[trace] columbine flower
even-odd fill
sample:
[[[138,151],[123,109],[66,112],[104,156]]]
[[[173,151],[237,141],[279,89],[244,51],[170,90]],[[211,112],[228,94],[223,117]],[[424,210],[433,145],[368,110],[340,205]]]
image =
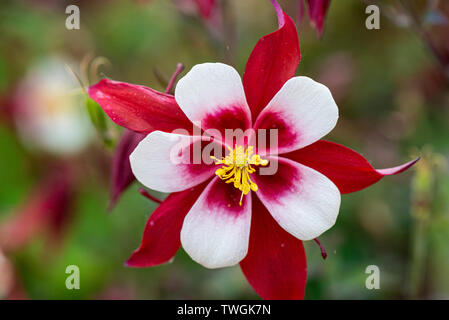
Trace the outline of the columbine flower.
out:
[[[132,169],[137,179],[149,188],[164,192],[172,192],[153,213],[147,222],[141,244],[127,262],[127,266],[146,267],[157,265],[171,260],[181,245],[194,260],[209,268],[225,267],[239,263],[250,284],[261,297],[267,299],[303,299],[307,272],[306,259],[302,241],[316,238],[335,223],[340,205],[340,194],[360,190],[376,182],[385,176],[402,172],[413,164],[416,160],[395,168],[376,170],[359,154],[341,145],[319,139],[331,131],[337,122],[338,110],[330,92],[325,86],[305,77],[294,77],[300,58],[299,42],[296,29],[290,17],[284,14],[277,3],[273,1],[278,16],[279,30],[261,38],[249,58],[242,81],[236,69],[220,63],[207,63],[195,66],[177,85],[174,96],[157,92],[149,88],[104,79],[89,89],[89,94],[116,123],[134,131],[147,134],[130,157]],[[204,131],[214,129],[221,133],[228,129],[278,129],[278,144],[276,148],[270,144],[266,147],[255,146],[250,143],[235,144],[228,140],[212,139],[206,135],[170,134],[175,129],[184,129],[191,134],[195,131],[192,124],[200,124]],[[173,152],[184,160],[190,160],[190,149],[211,147],[228,150],[224,157],[214,157],[212,163],[184,161],[173,162]],[[261,170],[275,162],[279,167],[274,175],[262,175]]]

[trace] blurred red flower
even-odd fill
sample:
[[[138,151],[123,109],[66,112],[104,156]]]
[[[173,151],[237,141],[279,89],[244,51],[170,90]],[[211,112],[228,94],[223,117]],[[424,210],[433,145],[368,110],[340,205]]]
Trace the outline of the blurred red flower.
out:
[[[53,243],[58,243],[61,239],[65,227],[71,216],[71,211],[74,198],[74,179],[73,174],[67,165],[58,165],[54,170],[52,174],[47,177],[39,184],[35,188],[18,209],[14,212],[5,220],[0,223],[0,247],[6,252],[14,251],[28,244],[30,240],[42,231],[48,231],[49,239]]]
[[[308,13],[309,19],[311,23],[316,29],[319,37],[321,37],[323,32],[326,15],[330,5],[331,0],[306,0],[308,7]],[[299,0],[299,20],[301,21],[303,17],[304,11],[304,4],[303,0]]]

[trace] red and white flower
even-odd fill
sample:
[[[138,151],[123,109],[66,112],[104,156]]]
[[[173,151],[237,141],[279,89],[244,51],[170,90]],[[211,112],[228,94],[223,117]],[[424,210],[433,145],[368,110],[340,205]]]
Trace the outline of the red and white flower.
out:
[[[90,97],[97,101],[113,121],[133,131],[148,134],[139,144],[130,157],[133,173],[140,182],[151,189],[171,193],[154,212],[147,222],[141,244],[127,262],[128,266],[147,267],[164,263],[172,259],[181,244],[192,259],[209,268],[232,266],[239,263],[250,284],[261,297],[267,299],[303,299],[307,272],[306,260],[302,240],[313,240],[334,225],[339,211],[340,194],[360,190],[376,182],[385,176],[399,173],[414,164],[416,160],[394,168],[376,170],[359,154],[341,145],[320,139],[332,130],[338,119],[338,109],[329,90],[325,86],[305,77],[294,77],[300,58],[299,41],[294,23],[281,9],[277,3],[273,1],[278,17],[279,29],[259,40],[248,61],[242,81],[236,69],[220,63],[206,63],[195,66],[178,83],[174,96],[158,92],[146,87],[108,80],[103,80],[88,89]],[[227,129],[278,129],[278,146],[263,148],[249,144],[235,145],[226,140],[213,139],[204,135],[194,135],[194,126],[200,123],[203,130],[213,129],[223,132]],[[180,156],[190,157],[188,150],[196,148],[203,149],[212,145],[229,151],[224,158],[215,158],[213,163],[182,161],[174,163],[171,157],[174,148],[181,146]],[[274,175],[263,175],[258,171],[271,162],[277,162],[278,168]],[[174,129],[185,129],[189,134],[173,134]]]

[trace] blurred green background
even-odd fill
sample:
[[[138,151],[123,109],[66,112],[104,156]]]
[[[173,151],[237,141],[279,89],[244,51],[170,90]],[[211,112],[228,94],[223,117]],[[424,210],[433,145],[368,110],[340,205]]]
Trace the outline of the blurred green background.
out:
[[[163,91],[164,84],[154,73],[169,79],[178,62],[183,62],[188,70],[197,63],[216,61],[232,63],[242,75],[249,54],[259,38],[277,28],[276,16],[268,0],[224,0],[225,22],[206,22],[194,13],[185,13],[171,1],[19,1],[5,0],[0,2],[0,101],[2,105],[0,128],[0,224],[17,214],[51,169],[49,164],[63,161],[75,167],[77,178],[72,215],[60,236],[49,240],[44,231],[34,234],[31,240],[16,250],[4,252],[15,275],[14,282],[20,286],[20,296],[35,299],[248,299],[257,298],[238,267],[215,270],[208,270],[193,262],[181,248],[172,263],[148,269],[125,268],[123,264],[140,242],[145,223],[155,206],[137,192],[137,182],[124,193],[113,212],[107,213],[109,193],[109,164],[114,147],[104,145],[100,136],[93,134],[86,146],[74,153],[62,155],[30,147],[18,131],[17,116],[9,110],[25,91],[17,91],[22,81],[36,65],[53,57],[64,57],[75,71],[87,57],[105,57],[110,63],[100,67],[98,73],[111,79],[145,85]],[[381,30],[366,30],[365,1],[346,1],[332,1],[326,21],[323,37],[319,40],[305,17],[299,28],[302,58],[297,74],[306,75],[329,86],[340,108],[340,120],[335,130],[326,139],[341,143],[360,152],[377,168],[392,167],[421,154],[421,161],[412,169],[400,175],[386,178],[377,184],[357,193],[342,196],[340,215],[335,226],[319,238],[329,254],[324,261],[315,242],[305,242],[309,273],[305,299],[449,299],[449,181],[448,177],[449,125],[449,101],[448,80],[444,57],[437,58],[413,23],[404,18],[394,1],[382,1]],[[81,14],[81,30],[67,30],[65,9],[68,4],[78,4]],[[78,265],[81,272],[81,290],[67,290],[65,269],[68,265]],[[378,265],[381,272],[380,290],[367,290],[365,269],[368,265]],[[440,41],[447,41],[447,20],[426,19],[422,27],[433,35],[446,34]],[[288,14],[297,20],[297,0],[279,1]],[[420,17],[428,17],[424,1],[411,1]],[[108,134],[115,141],[120,128],[108,122]],[[77,99],[79,110],[85,113],[84,99]]]

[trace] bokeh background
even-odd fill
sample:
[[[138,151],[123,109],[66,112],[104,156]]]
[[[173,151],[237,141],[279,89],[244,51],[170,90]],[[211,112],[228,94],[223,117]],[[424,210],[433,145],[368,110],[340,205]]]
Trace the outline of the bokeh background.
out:
[[[222,0],[218,11],[206,20],[194,7],[179,6],[181,1],[114,1],[2,0],[0,7],[0,297],[42,299],[249,299],[257,297],[237,267],[209,271],[193,262],[181,248],[172,263],[148,269],[125,268],[124,262],[139,244],[146,220],[157,206],[138,194],[139,185],[135,183],[125,192],[112,211],[108,212],[110,169],[111,158],[121,130],[109,120],[98,130],[90,123],[83,92],[72,72],[79,74],[85,87],[102,77],[144,85],[163,91],[178,62],[183,62],[187,70],[197,63],[216,61],[231,63],[242,73],[249,54],[259,38],[277,28],[276,16],[268,0]],[[312,242],[305,243],[309,269],[306,299],[449,299],[449,175],[448,171],[449,139],[449,31],[447,3],[443,1],[332,1],[321,39],[306,17],[299,24],[297,0],[279,1],[288,14],[298,22],[302,59],[297,74],[309,76],[329,86],[340,108],[340,119],[336,128],[326,139],[342,143],[360,152],[377,168],[395,166],[421,154],[421,160],[414,168],[400,175],[386,178],[368,189],[344,196],[336,225],[319,239],[329,254],[325,261],[321,258],[318,246]],[[365,9],[368,3],[379,3],[381,10],[380,30],[367,30]],[[68,4],[78,4],[81,14],[80,30],[67,30],[65,9]],[[67,265],[78,265],[81,272],[81,290],[66,290]],[[374,264],[381,270],[380,290],[367,290],[365,268]],[[163,194],[150,192],[162,199]]]

